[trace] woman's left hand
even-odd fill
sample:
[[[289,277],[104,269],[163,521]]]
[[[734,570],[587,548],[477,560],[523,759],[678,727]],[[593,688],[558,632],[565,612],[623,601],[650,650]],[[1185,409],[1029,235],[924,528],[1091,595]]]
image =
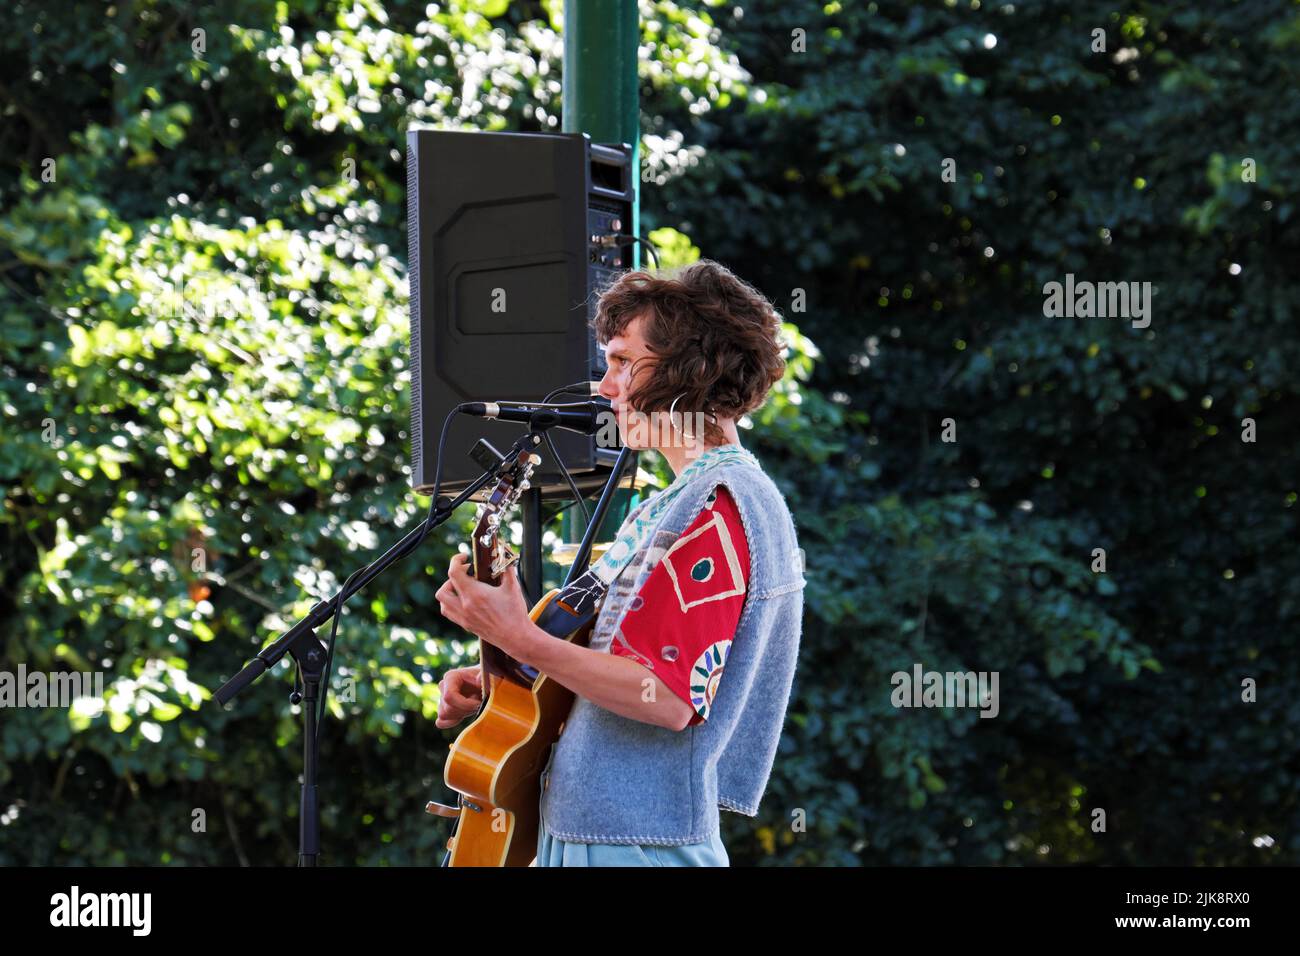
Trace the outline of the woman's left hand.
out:
[[[459,552],[451,560],[448,579],[436,594],[443,616],[515,658],[522,660],[536,626],[529,617],[527,605],[514,567],[507,569],[497,587],[476,580],[469,571],[469,556]]]

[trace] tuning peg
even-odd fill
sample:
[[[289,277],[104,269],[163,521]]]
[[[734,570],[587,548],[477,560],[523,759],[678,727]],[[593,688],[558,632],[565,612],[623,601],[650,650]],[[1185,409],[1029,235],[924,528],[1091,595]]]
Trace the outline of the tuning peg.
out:
[[[531,487],[530,481],[527,479],[522,480],[518,487],[521,492],[526,490]]]
[[[533,466],[540,465],[542,459],[538,454],[534,453],[530,453],[528,456],[528,460],[529,464]]]

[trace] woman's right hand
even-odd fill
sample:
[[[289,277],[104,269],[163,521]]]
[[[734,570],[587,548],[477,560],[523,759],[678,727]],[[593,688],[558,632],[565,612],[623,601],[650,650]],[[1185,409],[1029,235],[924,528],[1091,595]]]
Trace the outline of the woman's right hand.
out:
[[[478,665],[460,668],[447,671],[439,683],[441,695],[438,708],[436,726],[441,729],[452,727],[478,712],[482,702],[481,673]]]

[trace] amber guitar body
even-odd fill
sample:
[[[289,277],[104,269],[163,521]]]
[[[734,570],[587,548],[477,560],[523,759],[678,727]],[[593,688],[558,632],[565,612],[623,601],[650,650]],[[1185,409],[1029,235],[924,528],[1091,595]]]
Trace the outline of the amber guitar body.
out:
[[[452,745],[444,768],[444,783],[460,795],[458,808],[429,802],[426,811],[458,820],[443,866],[529,866],[535,857],[539,831],[540,777],[573,703],[574,693],[488,643],[480,640],[481,684],[484,702],[477,716]],[[513,508],[540,458],[522,453],[478,512],[474,535],[470,542],[472,575],[481,582],[497,585],[517,559],[498,533],[505,515]],[[596,592],[588,582],[581,581],[546,594],[529,613],[532,621],[554,638],[587,646],[596,614]]]
[[[458,824],[449,844],[448,866],[529,866],[535,857],[539,831],[540,777],[573,703],[573,693],[541,673],[526,687],[512,675],[501,672],[484,661],[485,707],[453,744],[443,772],[446,785],[462,795]],[[589,620],[565,639],[587,646],[593,621]],[[535,623],[560,592],[556,590],[545,596],[529,614]]]

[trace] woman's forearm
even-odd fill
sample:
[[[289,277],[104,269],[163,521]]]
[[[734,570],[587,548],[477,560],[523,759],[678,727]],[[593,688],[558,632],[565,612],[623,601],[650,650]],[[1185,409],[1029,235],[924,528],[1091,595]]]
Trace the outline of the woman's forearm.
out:
[[[618,715],[673,730],[682,730],[691,716],[689,706],[672,692],[662,681],[643,666],[628,658],[586,648],[552,636],[533,624],[534,632],[516,657],[580,696]]]

